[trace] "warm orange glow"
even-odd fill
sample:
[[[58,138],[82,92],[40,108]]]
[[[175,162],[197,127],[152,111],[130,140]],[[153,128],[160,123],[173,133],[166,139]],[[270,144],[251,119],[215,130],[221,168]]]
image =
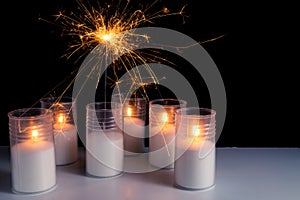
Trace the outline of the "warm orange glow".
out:
[[[65,116],[65,115],[61,113],[62,114],[59,114],[58,118],[57,116],[57,121],[60,123],[64,123],[66,121]]]
[[[130,0],[123,4],[121,1],[113,6],[109,5],[104,5],[96,4],[100,7],[94,7],[91,3],[86,4],[82,1],[77,1],[78,5],[77,10],[73,10],[69,15],[65,15],[63,11],[60,11],[55,17],[55,23],[60,22],[60,25],[63,29],[63,33],[69,36],[72,36],[72,42],[69,47],[70,52],[65,56],[69,57],[80,50],[90,50],[99,44],[106,44],[104,48],[105,56],[117,55],[121,55],[128,52],[128,49],[139,46],[139,42],[143,40],[147,41],[148,37],[145,35],[134,33],[134,29],[146,23],[153,23],[153,20],[164,17],[177,15],[182,17],[184,19],[183,11],[185,6],[175,13],[171,13],[167,7],[165,7],[161,10],[157,12],[149,12],[152,8],[159,0],[155,0],[152,4],[147,7],[143,5],[138,6],[144,9],[134,9],[133,5]],[[143,59],[133,51],[131,55],[135,58]],[[134,36],[137,40],[133,42],[130,36]],[[145,60],[140,60],[145,62]]]
[[[38,133],[38,131],[36,130],[32,130],[32,139],[33,141],[37,141]]]
[[[104,34],[103,36],[102,34],[102,38],[104,41],[108,41],[113,37],[109,34]]]
[[[55,21],[49,21],[41,18],[39,19],[54,24],[58,23],[59,27],[62,28],[62,35],[70,36],[71,40],[64,57],[69,58],[75,55],[75,61],[96,48],[97,52],[94,56],[99,56],[101,59],[99,63],[92,67],[89,76],[100,75],[103,66],[116,63],[118,65],[113,65],[115,74],[109,77],[112,81],[115,81],[115,88],[119,89],[119,80],[117,72],[119,67],[123,67],[129,75],[130,79],[131,88],[137,88],[142,87],[145,92],[145,86],[149,81],[155,84],[159,84],[159,80],[150,66],[150,60],[161,61],[166,62],[166,58],[160,54],[157,50],[153,50],[153,54],[143,53],[133,50],[138,48],[144,44],[148,44],[150,37],[145,34],[140,34],[135,31],[138,27],[142,27],[149,24],[153,24],[155,20],[169,16],[181,16],[184,23],[184,15],[183,11],[185,6],[176,12],[170,12],[167,7],[153,12],[151,10],[157,7],[154,5],[160,1],[156,0],[148,5],[143,4],[137,5],[130,0],[112,2],[113,6],[102,1],[103,5],[97,1],[96,6],[92,2],[77,0],[78,5],[74,6],[74,9],[68,16],[64,10],[55,15]],[[137,64],[146,68],[148,75],[144,77],[140,73],[138,68],[135,68]],[[118,62],[106,63],[110,58],[116,57]],[[82,75],[80,69],[77,76]],[[108,77],[104,77],[105,82]],[[127,93],[131,94],[132,90]],[[67,86],[70,87],[72,83]],[[115,76],[117,78],[111,78]]]
[[[127,110],[127,115],[130,116],[132,115],[132,110],[133,109],[129,108]]]
[[[195,137],[200,136],[201,132],[200,126],[198,125],[194,125],[192,128],[192,136]]]
[[[167,113],[164,112],[162,115],[162,120],[164,123],[168,121],[168,117]]]
[[[169,13],[170,12],[168,8],[166,7],[163,8],[163,13]]]

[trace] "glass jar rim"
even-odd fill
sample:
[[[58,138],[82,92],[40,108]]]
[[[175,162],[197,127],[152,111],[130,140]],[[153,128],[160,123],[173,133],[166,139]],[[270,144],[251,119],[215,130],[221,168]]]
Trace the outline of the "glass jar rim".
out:
[[[122,103],[128,102],[133,100],[140,101],[144,101],[146,103],[147,101],[145,97],[126,97],[125,99],[125,95],[122,94],[124,93],[116,93],[118,94],[113,94],[112,97],[114,97],[119,96],[119,100],[120,99]]]
[[[210,108],[198,107],[183,107],[185,108],[180,108],[175,111],[176,113],[176,115],[181,115],[181,117],[188,118],[194,118],[205,119],[215,117],[216,113],[216,111]],[[198,112],[195,114],[190,113],[186,113],[189,111],[194,111]],[[205,113],[203,113],[203,112],[207,112]],[[201,115],[201,111],[202,113]]]
[[[20,120],[18,119],[27,120],[36,119],[40,119],[48,117],[48,116],[53,114],[52,110],[51,109],[43,108],[22,108],[14,110],[13,110],[8,113],[8,117],[11,119]],[[32,113],[33,112],[35,113]]]
[[[120,103],[114,102],[91,102],[87,104],[86,107],[87,110],[94,110],[95,108],[95,106],[105,105],[109,105],[111,107],[106,108],[99,108],[102,110],[111,110],[111,108],[112,110],[111,105],[120,105]]]
[[[181,105],[185,106],[187,105],[187,101],[182,99],[168,98],[164,99],[155,99],[150,101],[149,104],[152,106],[158,105],[166,107],[171,107]],[[173,102],[174,104],[161,104],[158,102]],[[176,102],[179,104],[175,104],[175,102]]]

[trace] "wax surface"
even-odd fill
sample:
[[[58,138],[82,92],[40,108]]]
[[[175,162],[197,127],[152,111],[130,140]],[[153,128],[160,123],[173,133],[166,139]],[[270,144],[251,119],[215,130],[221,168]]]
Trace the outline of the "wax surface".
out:
[[[144,153],[144,148],[145,128],[145,121],[135,117],[125,117],[124,120],[124,145],[125,155],[134,155],[137,153]]]
[[[54,147],[53,143],[46,141],[32,141],[30,140],[25,142],[16,144],[11,148],[12,175],[12,182],[13,190],[17,192],[32,193],[38,192],[45,191],[55,186],[56,182],[56,173],[55,158]]]
[[[78,145],[77,132],[76,128],[73,124],[63,123],[62,124],[58,123],[59,124],[54,124],[54,135],[55,153],[55,157],[56,165],[63,165],[75,162],[78,158]]]
[[[149,148],[149,163],[154,166],[156,167],[163,168],[173,168],[174,166],[175,143],[175,125],[171,124],[168,124],[162,127],[159,126],[155,127],[151,127],[150,125],[150,129]]]
[[[175,183],[180,186],[185,188],[196,189],[203,189],[208,188],[214,185],[215,175],[215,147],[213,143],[209,141],[197,141],[193,143],[189,141],[179,141],[176,145],[176,157],[180,157],[175,161],[174,171],[175,177]],[[188,143],[191,146],[187,146]]]
[[[121,132],[112,132],[104,133],[96,132],[88,133],[87,138],[86,164],[86,172],[91,175],[101,177],[109,177],[117,175],[121,173],[123,169],[123,158],[124,154],[123,145],[123,136]]]

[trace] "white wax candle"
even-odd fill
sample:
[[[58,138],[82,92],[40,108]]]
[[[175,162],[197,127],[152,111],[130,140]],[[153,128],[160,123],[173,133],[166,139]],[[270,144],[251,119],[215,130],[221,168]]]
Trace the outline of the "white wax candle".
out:
[[[73,124],[65,123],[57,123],[55,124],[54,125],[54,135],[55,153],[55,157],[56,165],[63,165],[75,162],[77,160],[78,156],[78,145],[77,132],[76,128]]]
[[[200,139],[196,139],[191,142],[191,138],[187,139],[179,140],[180,138],[176,139],[180,141],[176,145],[176,157],[180,156],[175,162],[174,172],[175,174],[175,181],[176,185],[189,189],[205,189],[210,187],[214,185],[215,173],[215,148],[214,143]]]
[[[126,116],[128,117],[124,117],[124,145],[125,155],[134,155],[137,153],[143,153],[144,151],[144,147],[145,127],[145,121],[142,120],[138,118],[134,117]]]
[[[149,132],[150,136],[149,141],[149,163],[152,165],[156,167],[163,168],[174,168],[174,164],[175,144],[175,125],[171,124],[166,124],[162,126],[155,126],[157,127],[150,126]]]
[[[55,158],[54,147],[53,143],[46,141],[35,141],[29,140],[24,142],[13,145],[11,149],[12,174],[12,180],[13,190],[16,192],[32,193],[45,191],[51,188],[56,185],[56,173]]]
[[[121,132],[116,131],[112,132],[104,133],[96,132],[88,133],[86,140],[87,144],[86,155],[86,172],[91,175],[101,177],[110,177],[118,175],[122,172],[123,168],[123,159],[124,155],[123,146],[123,136]]]

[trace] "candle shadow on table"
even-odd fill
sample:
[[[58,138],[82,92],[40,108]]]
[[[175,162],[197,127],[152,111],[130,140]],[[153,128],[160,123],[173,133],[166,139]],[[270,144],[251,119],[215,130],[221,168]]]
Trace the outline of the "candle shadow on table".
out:
[[[78,155],[78,160],[73,163],[72,163],[65,165],[57,166],[57,170],[60,171],[62,171],[64,173],[69,173],[82,176],[86,176],[85,165],[85,151],[82,149],[80,149]]]
[[[8,193],[12,193],[11,184],[11,173],[10,156],[10,152],[9,147],[0,147],[0,158],[3,159],[0,163],[0,193]],[[0,195],[1,197],[1,194]]]
[[[11,186],[11,175],[10,171],[0,170],[0,193],[12,193]]]

